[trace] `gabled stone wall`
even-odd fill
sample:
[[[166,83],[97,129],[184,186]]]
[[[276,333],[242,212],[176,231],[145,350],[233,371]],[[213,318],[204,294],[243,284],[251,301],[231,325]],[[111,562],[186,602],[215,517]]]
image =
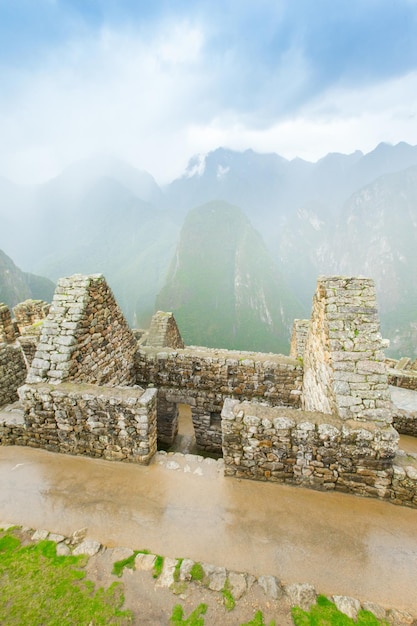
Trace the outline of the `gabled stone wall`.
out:
[[[171,312],[166,312],[158,311],[153,315],[150,327],[146,341],[146,345],[148,345],[159,348],[167,347],[176,349],[180,349],[184,348],[184,344],[174,317]]]
[[[49,314],[43,324],[40,341],[28,375],[27,383],[47,382],[58,383],[66,381],[79,382],[103,385],[130,385],[134,383],[134,354],[136,347],[136,341],[124,317],[102,275],[83,276],[77,275],[59,280]]]

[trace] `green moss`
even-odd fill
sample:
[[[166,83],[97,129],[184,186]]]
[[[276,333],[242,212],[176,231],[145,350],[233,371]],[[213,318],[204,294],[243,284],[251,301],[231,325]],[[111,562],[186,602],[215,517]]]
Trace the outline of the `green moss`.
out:
[[[179,558],[176,563],[174,572],[173,576],[174,580],[174,582],[178,582],[180,577],[180,571],[183,560],[183,558]]]
[[[184,618],[183,608],[179,604],[174,606],[172,614],[170,620],[170,625],[173,626],[185,625],[188,626],[204,626],[204,618],[200,616],[205,614],[207,610],[207,604],[202,603],[190,614],[188,618]]]
[[[223,602],[225,607],[227,611],[231,611],[235,608],[236,602],[233,596],[231,586],[228,578],[227,577],[223,590],[222,588]]]
[[[128,624],[132,623],[132,612],[120,610],[124,600],[121,583],[114,583],[108,589],[100,588],[96,590],[93,582],[85,579],[85,572],[82,568],[88,559],[83,556],[57,556],[55,543],[51,541],[40,541],[39,543],[22,546],[18,537],[10,530],[0,538],[0,587],[2,591],[0,595],[0,623],[10,626],[20,626],[24,624],[41,624],[45,626],[65,626],[94,624],[96,626],[101,625]]]
[[[159,555],[157,556],[156,556],[153,568],[153,578],[158,578],[162,572],[164,561],[164,557]]]
[[[112,574],[121,577],[124,569],[126,567],[130,569],[134,569],[135,561],[136,557],[139,553],[139,551],[134,551],[132,555],[124,559],[117,561],[113,564]]]
[[[318,596],[316,604],[311,607],[310,611],[304,611],[299,607],[294,607],[291,612],[295,626],[389,626],[385,620],[378,620],[370,611],[359,610],[357,621],[352,619],[337,609],[334,603],[333,603],[324,596]]]
[[[191,578],[192,581],[196,581],[201,582],[203,581],[205,575],[204,572],[202,565],[200,563],[196,562],[192,567],[190,572]]]
[[[239,626],[267,626],[264,621],[262,611],[258,610],[255,614],[254,618],[248,622],[244,623],[243,623]],[[269,624],[269,626],[275,626],[275,622],[273,619]]]

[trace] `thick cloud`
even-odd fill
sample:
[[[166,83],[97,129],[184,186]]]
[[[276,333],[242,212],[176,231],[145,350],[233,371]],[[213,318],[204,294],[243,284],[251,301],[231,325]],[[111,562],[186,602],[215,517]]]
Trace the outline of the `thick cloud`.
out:
[[[296,0],[278,0],[178,1],[135,2],[130,0],[38,0],[0,0],[0,135],[0,174],[22,181],[37,181],[55,174],[70,161],[99,152],[113,153],[151,172],[163,181],[181,173],[191,153],[206,151],[219,145],[277,152],[291,157],[297,154],[314,160],[328,151],[368,150],[381,140],[417,142],[415,118],[417,86],[417,3],[413,0]]]

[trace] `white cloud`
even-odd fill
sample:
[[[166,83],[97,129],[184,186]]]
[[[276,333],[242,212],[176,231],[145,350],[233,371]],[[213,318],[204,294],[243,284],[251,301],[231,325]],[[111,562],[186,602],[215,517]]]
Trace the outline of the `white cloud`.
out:
[[[97,40],[90,42],[75,42],[61,51],[41,70],[34,75],[25,77],[14,100],[0,111],[0,132],[3,139],[0,154],[0,172],[14,179],[34,181],[57,173],[63,165],[84,156],[101,151],[114,153],[162,176],[166,170],[169,176],[170,163],[177,163],[176,153],[181,143],[181,134],[191,109],[198,116],[198,94],[202,93],[205,80],[198,72],[203,36],[198,27],[184,23],[158,32],[151,41],[124,36],[107,30],[103,31]]]
[[[315,161],[329,152],[339,152],[350,153],[357,149],[369,151],[382,141],[393,143],[401,141],[417,144],[417,72],[382,84],[358,90],[333,88],[313,102],[302,108],[299,114],[293,117],[287,116],[264,129],[246,127],[238,117],[229,115],[217,118],[209,125],[193,125],[188,130],[188,144],[201,151],[209,151],[221,145],[240,150],[250,148],[262,152],[275,152],[290,159],[298,156],[307,160]]]
[[[218,57],[214,63],[207,53],[203,24],[183,21],[166,21],[152,32],[117,32],[107,27],[96,36],[75,40],[56,51],[32,74],[14,76],[15,86],[7,102],[3,97],[0,102],[0,174],[22,182],[37,182],[55,175],[71,162],[95,153],[111,153],[151,172],[162,183],[182,173],[191,155],[224,146],[236,149],[252,148],[262,152],[276,152],[290,158],[299,156],[313,161],[331,151],[350,152],[358,148],[368,152],[380,141],[417,143],[417,73],[369,87],[346,90],[336,85],[303,106],[293,116],[279,113],[280,107],[259,97],[252,99],[253,109],[242,106],[242,112],[230,105],[224,91],[237,59],[224,69]],[[308,60],[293,47],[276,73],[273,86],[264,90],[270,98],[286,94],[295,98],[308,80]]]

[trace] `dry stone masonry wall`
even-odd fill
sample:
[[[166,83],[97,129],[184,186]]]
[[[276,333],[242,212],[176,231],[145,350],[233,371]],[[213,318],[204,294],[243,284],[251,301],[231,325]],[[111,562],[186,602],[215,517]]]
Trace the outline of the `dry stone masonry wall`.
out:
[[[16,337],[14,326],[9,308],[4,304],[0,302],[0,343],[12,343],[15,341]]]
[[[16,343],[12,344],[0,343],[0,407],[18,400],[17,388],[24,383],[27,373],[25,361],[20,345]]]
[[[309,320],[305,320],[295,319],[293,325],[290,348],[290,356],[294,358],[303,359],[304,357],[305,346],[306,342],[309,325]]]
[[[136,383],[142,385],[155,385],[158,389],[158,430],[160,441],[166,444],[172,443],[177,429],[177,405],[181,403],[188,404],[191,408],[197,444],[202,449],[221,452],[221,426],[220,415],[225,398],[233,397],[266,401],[273,405],[299,406],[302,380],[302,367],[298,360],[279,355],[220,350],[193,347],[180,350],[165,348],[161,350],[148,345],[146,347],[140,346],[136,354]]]
[[[147,464],[156,452],[156,390],[120,387],[99,387],[95,385],[64,383],[56,385],[42,383],[22,386],[19,391],[20,398],[25,411],[25,445],[44,448],[50,451],[104,458],[110,460],[121,460]]]
[[[344,277],[329,277],[319,279],[316,293],[313,300],[313,309],[306,342],[304,357],[303,403],[305,410],[337,414],[342,420],[349,419],[387,423],[392,421],[388,378],[383,351],[384,344],[381,337],[376,302],[375,286],[372,279]]]
[[[234,477],[294,484],[328,490],[336,490],[383,498],[393,498],[391,487],[393,472],[392,464],[397,451],[398,435],[394,429],[379,429],[371,422],[362,424],[354,420],[340,420],[337,416],[320,413],[313,413],[232,400],[226,400],[222,413],[223,441],[223,453],[225,464],[225,474]],[[416,496],[415,484],[412,497]]]
[[[49,304],[41,300],[26,300],[13,308],[13,312],[20,335],[33,334],[38,334],[37,329],[40,331],[40,327],[43,321],[47,316],[50,306]]]
[[[174,317],[171,312],[166,312],[158,311],[153,315],[148,335],[145,344],[160,348],[167,347],[176,349],[180,349],[184,348],[184,344]]]
[[[136,335],[130,330],[102,275],[78,276],[60,280],[47,318],[41,324],[41,336],[26,383],[19,391],[25,412],[23,424],[0,424],[0,442],[42,447],[54,451],[145,463],[149,462],[156,450],[157,433],[161,442],[172,443],[178,428],[178,404],[190,405],[198,447],[223,453],[227,475],[296,484],[329,490],[340,490],[388,499],[396,503],[417,506],[417,459],[397,451],[398,433],[392,428],[392,410],[373,282],[363,278],[335,277],[319,279],[310,322],[299,320],[294,325],[292,357],[191,347],[185,349],[172,313],[156,313],[149,332]],[[23,381],[24,353],[16,340],[8,307],[0,307],[0,381],[10,380],[10,398],[15,397],[17,388]],[[33,336],[24,334],[20,339],[30,362]],[[28,308],[21,318],[31,322]],[[6,394],[0,401],[10,401]]]
[[[58,383],[66,381],[90,383],[101,385],[131,385],[134,381],[134,354],[136,347],[136,341],[102,275],[83,276],[76,275],[69,278],[61,279],[58,283],[49,314],[42,326],[41,338],[28,377],[28,383],[47,382]]]

